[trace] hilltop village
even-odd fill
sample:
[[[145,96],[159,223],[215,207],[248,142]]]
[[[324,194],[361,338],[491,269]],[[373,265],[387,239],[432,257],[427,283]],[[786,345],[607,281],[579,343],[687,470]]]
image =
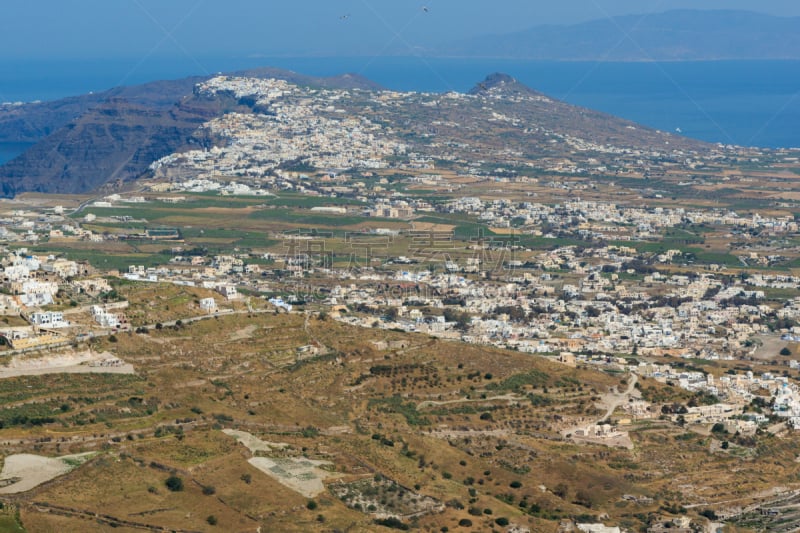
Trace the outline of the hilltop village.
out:
[[[146,205],[189,205],[185,194],[271,198],[286,191],[323,200],[309,209],[310,214],[406,222],[338,236],[333,232],[307,230],[276,232],[269,236],[280,243],[269,251],[210,255],[173,244],[170,258],[162,264],[105,271],[55,255],[31,255],[25,247],[8,250],[2,262],[5,294],[0,296],[2,311],[26,318],[30,325],[1,332],[10,344],[24,347],[65,343],[94,332],[69,323],[62,312],[47,312],[58,296],[79,294],[96,297],[113,291],[109,279],[198,286],[216,291],[224,301],[267,293],[307,304],[350,324],[423,333],[452,340],[497,346],[558,359],[566,364],[588,364],[651,376],[740,405],[726,414],[739,416],[757,388],[771,392],[775,412],[800,429],[800,399],[795,382],[774,374],[721,377],[643,362],[669,356],[690,360],[745,360],[758,354],[766,337],[800,338],[800,293],[779,301],[766,294],[790,293],[800,285],[800,277],[768,270],[791,261],[777,249],[758,252],[757,238],[786,239],[798,232],[798,223],[791,214],[775,216],[720,207],[707,209],[580,200],[588,187],[569,180],[540,183],[534,178],[471,175],[469,179],[492,183],[535,183],[546,189],[570,189],[569,198],[556,204],[526,199],[458,195],[474,181],[447,180],[434,168],[441,157],[420,154],[399,140],[396,129],[383,126],[379,112],[354,117],[348,110],[354,100],[366,98],[358,91],[307,89],[282,80],[217,77],[196,87],[198,98],[222,94],[252,103],[257,113],[226,115],[203,126],[227,141],[219,148],[174,154],[153,164],[154,181],[143,192],[111,195],[84,205],[70,217],[60,205],[43,213],[18,209],[0,221],[0,233],[5,241],[31,245],[43,242],[102,242],[138,239],[169,242],[181,239],[180,228],[148,227],[139,233],[91,230],[97,224],[146,222],[125,213]],[[645,251],[634,243],[659,243],[673,231],[702,242],[703,234],[717,231],[742,244],[733,258],[742,272],[667,245]],[[614,155],[593,170],[617,175],[654,169],[640,161],[629,165],[630,157],[654,160],[668,155],[560,138],[580,154],[595,152]],[[374,108],[389,108],[403,101],[436,98],[547,102],[547,97],[534,94],[509,94],[493,87],[483,95],[425,95],[383,92],[374,97]],[[464,215],[489,230],[461,236],[446,226],[413,223],[427,214]],[[684,158],[676,167],[695,169],[723,158],[724,146],[704,155],[672,152]],[[124,315],[91,307],[94,328],[126,328]],[[357,168],[359,179],[330,170],[317,177],[284,167],[288,161],[312,169]],[[434,203],[414,191],[416,187],[442,187],[454,198]],[[390,167],[410,171],[401,183],[373,172]],[[492,111],[490,121],[520,122]],[[525,244],[529,237],[537,237],[545,250]],[[795,359],[777,360],[781,366],[796,368]],[[562,161],[560,172],[582,172]],[[581,244],[557,246],[564,238]],[[217,303],[205,302],[203,310],[216,309]]]
[[[627,380],[628,390],[610,389],[606,415],[553,422],[559,441],[633,450],[628,429],[638,421],[654,420],[696,432],[754,438],[800,431],[800,251],[795,196],[763,198],[761,177],[783,184],[799,160],[795,152],[691,144],[685,139],[623,123],[619,130],[642,136],[652,147],[635,147],[618,132],[563,130],[510,113],[518,105],[557,105],[548,97],[520,89],[505,77],[473,94],[434,95],[299,87],[282,80],[221,77],[197,85],[194,98],[229,98],[238,109],[202,125],[217,144],[170,155],[152,163],[148,177],[121,191],[64,201],[18,202],[1,214],[0,356],[35,356],[125,334],[144,336],[162,328],[231,315],[297,315],[377,331],[510,350],[572,369],[594,370]],[[129,315],[125,290],[170,286],[205,291],[171,320]],[[95,370],[130,371],[124,358],[110,352],[78,364]],[[508,134],[508,144],[479,143],[480,126],[486,124]],[[685,394],[686,402],[653,393],[643,382],[657,382]],[[320,342],[303,346],[298,360],[324,353]],[[405,349],[404,341],[374,341],[374,350]],[[416,121],[396,119],[410,105],[423,111]],[[649,530],[684,530],[680,518]],[[536,158],[524,152],[528,142],[542,151]],[[456,104],[464,101],[476,112],[470,115]],[[744,202],[746,192],[758,196],[758,201]]]

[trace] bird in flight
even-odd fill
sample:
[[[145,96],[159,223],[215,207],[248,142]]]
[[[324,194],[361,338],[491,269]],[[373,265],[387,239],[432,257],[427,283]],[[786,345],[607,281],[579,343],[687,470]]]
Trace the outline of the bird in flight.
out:
[[[339,17],[339,19],[344,21],[350,18],[350,14],[346,14]]]
[[[426,6],[422,6],[423,13],[424,12],[429,12],[429,8]]]

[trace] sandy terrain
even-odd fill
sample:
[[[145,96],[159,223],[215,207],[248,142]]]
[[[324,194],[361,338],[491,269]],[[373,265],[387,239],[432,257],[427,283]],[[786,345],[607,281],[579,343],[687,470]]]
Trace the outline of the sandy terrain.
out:
[[[262,440],[247,432],[228,429],[221,430],[227,435],[235,438],[246,447],[250,450],[251,453],[255,453],[258,451],[268,452],[274,449],[283,449],[288,447],[288,444],[284,443],[277,443],[267,442]]]
[[[633,450],[634,446],[627,432],[625,432],[618,436],[606,438],[578,437],[572,436],[571,439],[577,443],[582,443],[597,444],[612,447],[624,448],[629,450]]]
[[[421,402],[417,405],[417,410],[423,409],[429,407],[452,404],[467,403],[474,403],[498,401],[505,401],[510,405],[517,404],[524,398],[512,393],[508,394],[484,398],[461,398],[452,400],[440,401],[434,401],[430,400]]]
[[[229,340],[232,341],[244,340],[252,338],[254,334],[257,330],[257,326],[253,325],[248,326],[234,332],[229,336]]]
[[[322,480],[339,476],[337,474],[321,469],[322,466],[333,464],[326,461],[316,461],[303,458],[273,459],[262,457],[253,457],[248,462],[252,465],[282,484],[308,498],[312,498],[326,491]]]
[[[413,230],[418,231],[426,231],[445,232],[449,232],[455,229],[456,225],[440,224],[427,222],[413,221],[411,223]]]
[[[434,430],[428,433],[429,436],[442,439],[461,438],[465,437],[470,438],[480,436],[490,436],[504,438],[509,436],[510,432],[504,429],[484,430]]]
[[[98,353],[89,351],[81,352],[69,351],[43,357],[34,357],[23,355],[14,356],[6,366],[0,366],[0,379],[20,376],[59,373],[107,373],[134,374],[134,367],[117,358],[108,352]]]
[[[4,464],[0,478],[0,494],[14,494],[27,491],[68,472],[88,460],[95,452],[65,456],[57,458],[51,458],[29,454],[12,455],[5,458]]]
[[[601,395],[601,399],[598,406],[606,407],[606,412],[604,416],[596,422],[599,424],[605,423],[608,419],[618,407],[626,402],[631,398],[641,399],[641,393],[635,387],[639,377],[635,374],[630,374],[628,386],[625,392],[621,393],[617,393],[615,389],[608,393]]]
[[[782,348],[786,347],[791,343],[781,340],[780,335],[774,334],[776,335],[762,335],[755,337],[763,343],[752,351],[752,355],[755,359],[766,360],[781,359],[778,354]]]
[[[247,462],[285,486],[308,498],[312,498],[326,491],[323,480],[338,477],[340,475],[320,467],[333,465],[329,462],[311,460],[303,457],[299,458],[281,458],[253,457]],[[228,429],[223,429],[224,433],[235,438],[245,446],[253,453],[260,452],[267,452],[288,447],[287,444],[266,442],[246,432]]]

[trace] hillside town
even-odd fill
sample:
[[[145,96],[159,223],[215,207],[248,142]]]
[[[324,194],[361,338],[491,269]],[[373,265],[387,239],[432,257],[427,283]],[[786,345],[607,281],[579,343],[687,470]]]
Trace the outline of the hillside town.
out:
[[[325,346],[309,330],[310,321],[382,336],[349,354],[373,366],[345,388],[352,395],[368,377],[394,372],[382,393],[395,392],[397,368],[375,364],[416,349],[407,339],[485,350],[503,349],[533,366],[540,362],[565,371],[599,375],[607,381],[589,388],[574,378],[556,379],[559,399],[574,413],[551,412],[530,436],[573,446],[599,455],[634,450],[633,428],[657,423],[661,428],[717,438],[709,447],[714,453],[747,439],[793,436],[800,430],[800,218],[790,197],[717,202],[717,190],[754,182],[743,172],[718,172],[724,164],[755,164],[765,156],[782,180],[794,153],[714,145],[695,148],[678,139],[658,150],[599,141],[596,135],[560,132],[511,113],[513,104],[557,105],[548,97],[506,85],[484,87],[474,94],[427,94],[300,87],[282,80],[217,76],[196,86],[194,98],[222,100],[230,111],[202,125],[203,136],[218,141],[158,159],[135,186],[83,197],[14,204],[0,218],[0,355],[16,358],[50,357],[107,341],[112,350],[119,337],[161,343],[151,333],[196,322],[218,323],[220,318],[294,318],[302,327],[305,344],[284,349],[295,368],[317,357],[332,368],[345,367],[348,357]],[[472,372],[451,400],[434,393],[409,410],[400,394],[369,403],[392,401],[407,411],[385,411],[417,422],[421,405],[499,401],[475,419],[491,424],[492,410],[521,405],[550,406],[548,387],[531,378],[488,398],[493,372]],[[154,293],[197,288],[167,320],[149,316],[150,302],[129,303],[126,290]],[[459,430],[449,411],[444,411],[428,436],[446,434],[451,446],[506,434],[502,428]],[[91,354],[67,358],[69,365],[132,374],[134,367],[113,353]],[[478,143],[483,126],[513,133],[542,148],[542,157],[528,158],[515,136],[508,144]],[[647,531],[691,531],[688,517],[655,518]],[[651,505],[655,500],[649,495],[624,494],[621,505]],[[575,522],[579,531],[625,531],[619,527]],[[249,339],[258,327],[225,333],[236,341]],[[216,377],[208,382],[233,399],[231,386]],[[421,110],[421,119],[396,120],[411,107]],[[395,442],[377,431],[371,438],[390,449]],[[662,141],[670,135],[646,130],[640,134]],[[685,509],[666,503],[670,515],[686,515]],[[477,411],[466,405],[456,413],[466,419]],[[523,443],[517,448],[537,458],[535,447]],[[446,131],[460,131],[459,142],[447,139]],[[317,427],[290,430],[318,436]],[[698,191],[689,201],[679,195],[686,190]],[[471,106],[466,114],[452,102]],[[505,465],[515,475],[525,468]],[[561,530],[575,531],[568,519]],[[206,387],[203,379],[186,386]]]

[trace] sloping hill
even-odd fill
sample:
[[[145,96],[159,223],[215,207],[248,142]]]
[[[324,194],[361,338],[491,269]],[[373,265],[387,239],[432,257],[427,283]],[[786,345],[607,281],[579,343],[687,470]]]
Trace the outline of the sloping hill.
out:
[[[544,60],[640,61],[726,60],[733,59],[800,59],[800,18],[786,18],[735,10],[704,11],[698,10],[675,10],[659,14],[622,16],[567,26],[546,25],[515,33],[485,36],[447,44],[435,52],[440,55],[452,56],[520,58]]]

